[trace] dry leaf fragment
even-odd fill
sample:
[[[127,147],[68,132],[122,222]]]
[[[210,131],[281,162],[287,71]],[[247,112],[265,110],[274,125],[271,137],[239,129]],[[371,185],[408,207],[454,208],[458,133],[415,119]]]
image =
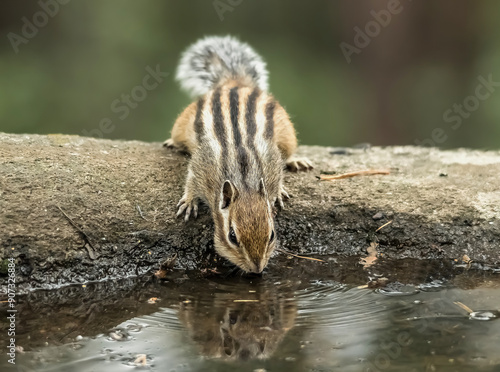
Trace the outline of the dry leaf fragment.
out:
[[[373,265],[377,259],[377,252],[376,247],[377,249],[378,244],[374,242],[373,241],[367,249],[368,255],[369,256],[360,259],[360,264],[362,264],[365,268],[369,267]]]
[[[177,257],[177,253],[171,257],[167,259],[160,264],[160,269],[153,274],[157,277],[157,278],[162,279],[166,278],[168,272],[172,270],[175,265]]]
[[[147,359],[146,354],[138,354],[136,357],[136,358],[133,363],[136,365],[140,365],[145,366],[147,365]]]
[[[154,273],[154,277],[155,276],[160,279],[165,279],[166,277],[167,272],[165,270],[161,270],[161,269],[157,271]]]
[[[147,303],[149,304],[153,304],[158,303],[156,302],[160,299],[156,297],[151,297],[153,298],[148,299]]]

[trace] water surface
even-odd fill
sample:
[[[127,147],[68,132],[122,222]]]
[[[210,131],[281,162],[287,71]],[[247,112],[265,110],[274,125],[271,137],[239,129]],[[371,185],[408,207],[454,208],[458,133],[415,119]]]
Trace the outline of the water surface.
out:
[[[136,370],[167,371],[341,371],[500,371],[500,323],[495,317],[500,306],[500,282],[497,274],[462,270],[457,274],[438,276],[435,270],[420,283],[401,283],[393,273],[388,282],[380,274],[357,268],[356,276],[343,275],[343,281],[334,275],[324,279],[266,274],[262,277],[228,277],[188,278],[183,274],[166,281],[148,280],[132,280],[67,287],[57,291],[35,292],[21,299],[18,341],[25,353],[18,353],[16,367],[21,371],[97,371],[116,372]],[[0,368],[10,367],[3,358]]]

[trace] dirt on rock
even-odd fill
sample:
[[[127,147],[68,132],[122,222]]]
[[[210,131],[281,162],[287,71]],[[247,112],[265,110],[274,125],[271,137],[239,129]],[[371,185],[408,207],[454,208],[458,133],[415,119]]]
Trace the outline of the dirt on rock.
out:
[[[207,208],[202,208],[199,219],[186,223],[175,218],[175,207],[182,194],[188,157],[171,150],[164,149],[160,143],[146,143],[135,141],[115,141],[64,135],[17,135],[0,133],[0,286],[6,286],[6,261],[10,256],[16,259],[18,291],[140,275],[158,267],[165,260],[177,254],[176,267],[202,271],[224,263],[213,251],[213,227]],[[337,254],[345,256],[366,255],[366,249],[375,241],[379,255],[392,258],[468,260],[484,265],[495,266],[500,265],[500,152],[467,150],[441,151],[435,148],[397,147],[358,149],[340,149],[312,146],[301,146],[298,155],[308,157],[316,167],[309,173],[286,173],[285,185],[292,196],[276,219],[280,247],[296,254]],[[365,169],[390,169],[390,175],[362,176],[332,181],[318,181],[321,172],[345,173]],[[268,270],[275,268],[272,262]]]

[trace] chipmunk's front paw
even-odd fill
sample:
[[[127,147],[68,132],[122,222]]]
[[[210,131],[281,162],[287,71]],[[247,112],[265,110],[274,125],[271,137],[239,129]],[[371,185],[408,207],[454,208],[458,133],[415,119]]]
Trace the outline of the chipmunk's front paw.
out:
[[[286,160],[286,166],[288,170],[293,172],[302,171],[308,171],[313,169],[313,166],[311,162],[306,158],[296,158],[292,157]]]
[[[194,218],[197,218],[198,214],[198,200],[195,198],[191,198],[184,195],[180,200],[178,204],[177,203],[178,211],[176,215],[178,217],[179,217],[183,214],[185,214],[184,218],[185,222],[187,222],[192,214]]]
[[[281,190],[279,196],[277,197],[275,202],[277,202],[280,209],[284,209],[284,204],[283,200],[285,199],[286,200],[290,198],[290,197],[285,188],[282,185]]]

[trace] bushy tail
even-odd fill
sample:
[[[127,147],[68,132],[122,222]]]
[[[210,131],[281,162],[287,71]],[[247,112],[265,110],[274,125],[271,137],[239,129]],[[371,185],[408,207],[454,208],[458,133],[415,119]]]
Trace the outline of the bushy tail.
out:
[[[228,80],[233,79],[244,85],[257,87],[264,91],[268,90],[268,73],[265,62],[249,45],[229,36],[222,37],[210,36],[199,40],[188,48],[182,55],[175,78],[180,82],[181,87],[193,97],[203,95]]]

